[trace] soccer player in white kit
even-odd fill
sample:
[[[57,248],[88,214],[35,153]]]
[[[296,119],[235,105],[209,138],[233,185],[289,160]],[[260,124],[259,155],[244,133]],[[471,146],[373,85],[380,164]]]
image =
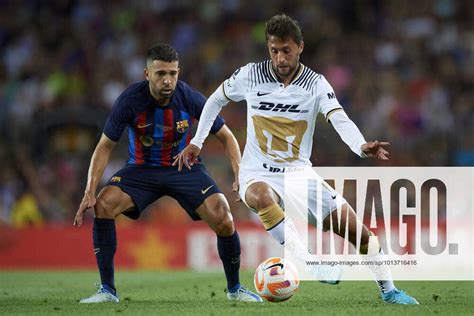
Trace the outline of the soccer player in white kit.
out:
[[[311,166],[310,157],[312,152],[313,136],[317,115],[322,114],[332,125],[346,144],[359,156],[384,160],[388,160],[387,142],[366,142],[356,125],[350,120],[339,103],[331,86],[323,75],[316,73],[299,61],[304,45],[301,29],[297,21],[283,14],[272,17],[266,24],[266,37],[270,60],[256,63],[250,63],[236,70],[231,77],[224,81],[208,99],[201,116],[196,134],[189,144],[176,158],[174,164],[181,170],[183,163],[188,169],[194,163],[217,115],[229,101],[239,102],[245,99],[247,104],[247,139],[241,163],[239,176],[240,196],[246,205],[258,214],[265,228],[279,243],[289,247],[302,257],[309,254],[304,247],[297,234],[285,233],[285,224],[294,227],[290,219],[284,215],[284,172]],[[374,235],[358,220],[353,208],[335,191],[320,178],[323,196],[318,200],[323,214],[316,215],[316,210],[308,209],[316,220],[314,224],[325,229],[330,229],[330,214],[339,209],[347,214],[341,218],[349,221],[349,241],[356,247],[356,225],[362,225],[362,241],[368,242],[359,246],[360,254],[369,255],[375,260],[383,254],[379,246],[372,255],[368,248],[369,235]],[[395,287],[388,267],[368,268],[372,271],[381,292],[382,299],[388,303],[413,305],[418,303],[415,299]],[[345,227],[347,223],[341,221],[341,227]],[[327,283],[337,283],[338,279]]]

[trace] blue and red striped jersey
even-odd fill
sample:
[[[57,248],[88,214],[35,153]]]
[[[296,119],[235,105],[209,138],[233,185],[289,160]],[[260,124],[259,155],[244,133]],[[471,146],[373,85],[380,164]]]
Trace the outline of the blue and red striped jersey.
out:
[[[118,142],[125,128],[128,127],[129,149],[129,157],[128,164],[155,166],[171,166],[174,157],[188,145],[191,139],[193,119],[199,120],[206,99],[202,94],[188,86],[185,82],[179,80],[169,104],[161,107],[150,94],[148,81],[142,81],[132,85],[123,92],[116,101],[104,127],[104,134],[112,140]],[[211,133],[216,133],[224,124],[223,118],[218,115],[211,129]]]

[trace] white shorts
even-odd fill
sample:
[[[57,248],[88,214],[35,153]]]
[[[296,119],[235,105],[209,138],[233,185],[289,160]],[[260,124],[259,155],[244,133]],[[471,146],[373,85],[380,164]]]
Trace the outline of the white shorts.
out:
[[[285,211],[288,207],[297,208],[299,215],[307,218],[310,224],[316,227],[322,228],[323,220],[331,213],[335,210],[342,207],[347,202],[340,194],[333,189],[310,167],[306,167],[287,169],[270,168],[266,169],[262,167],[261,170],[256,170],[248,171],[244,169],[240,171],[239,182],[240,188],[239,193],[242,200],[251,210],[255,212],[255,210],[249,207],[245,199],[245,195],[248,188],[251,184],[258,182],[263,182],[267,184],[277,193],[281,200],[280,204]],[[268,170],[280,170],[275,173]]]

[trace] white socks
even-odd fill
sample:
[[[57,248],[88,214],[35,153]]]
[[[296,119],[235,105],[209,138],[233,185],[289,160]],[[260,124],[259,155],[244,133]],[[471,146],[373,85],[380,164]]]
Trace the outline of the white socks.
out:
[[[269,234],[289,251],[299,260],[300,260],[304,263],[314,260],[308,250],[304,245],[301,240],[299,235],[293,222],[289,217],[285,217],[285,219],[275,226],[268,231]],[[285,225],[288,227],[287,232],[287,236],[285,236]]]
[[[395,288],[392,277],[391,272],[388,266],[384,265],[382,261],[384,260],[383,255],[384,254],[381,248],[378,254],[372,255],[367,255],[361,256],[362,260],[371,261],[375,264],[367,265],[367,266],[374,276],[376,282],[381,292],[385,293],[389,292]]]

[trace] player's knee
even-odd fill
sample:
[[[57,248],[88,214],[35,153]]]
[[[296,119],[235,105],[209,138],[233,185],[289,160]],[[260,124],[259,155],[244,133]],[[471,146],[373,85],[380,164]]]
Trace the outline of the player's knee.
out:
[[[246,200],[248,205],[258,211],[265,208],[269,207],[273,204],[278,203],[278,198],[269,186],[257,186],[247,191]]]
[[[115,218],[114,210],[115,204],[111,198],[107,197],[107,195],[102,195],[97,198],[96,204],[94,208],[95,212],[95,217],[98,218],[108,218],[112,219]]]
[[[197,210],[198,215],[204,220],[215,233],[219,236],[225,237],[230,236],[234,233],[234,225],[232,216],[230,210],[229,206],[223,194],[214,194],[207,198],[201,206]]]
[[[235,228],[234,223],[231,216],[229,215],[222,218],[215,227],[215,232],[218,236],[225,237],[231,236],[234,232]]]
[[[228,206],[226,202],[222,200],[215,209],[210,223],[209,224],[210,226],[218,236],[225,237],[231,236],[234,232],[234,224],[233,219]]]

